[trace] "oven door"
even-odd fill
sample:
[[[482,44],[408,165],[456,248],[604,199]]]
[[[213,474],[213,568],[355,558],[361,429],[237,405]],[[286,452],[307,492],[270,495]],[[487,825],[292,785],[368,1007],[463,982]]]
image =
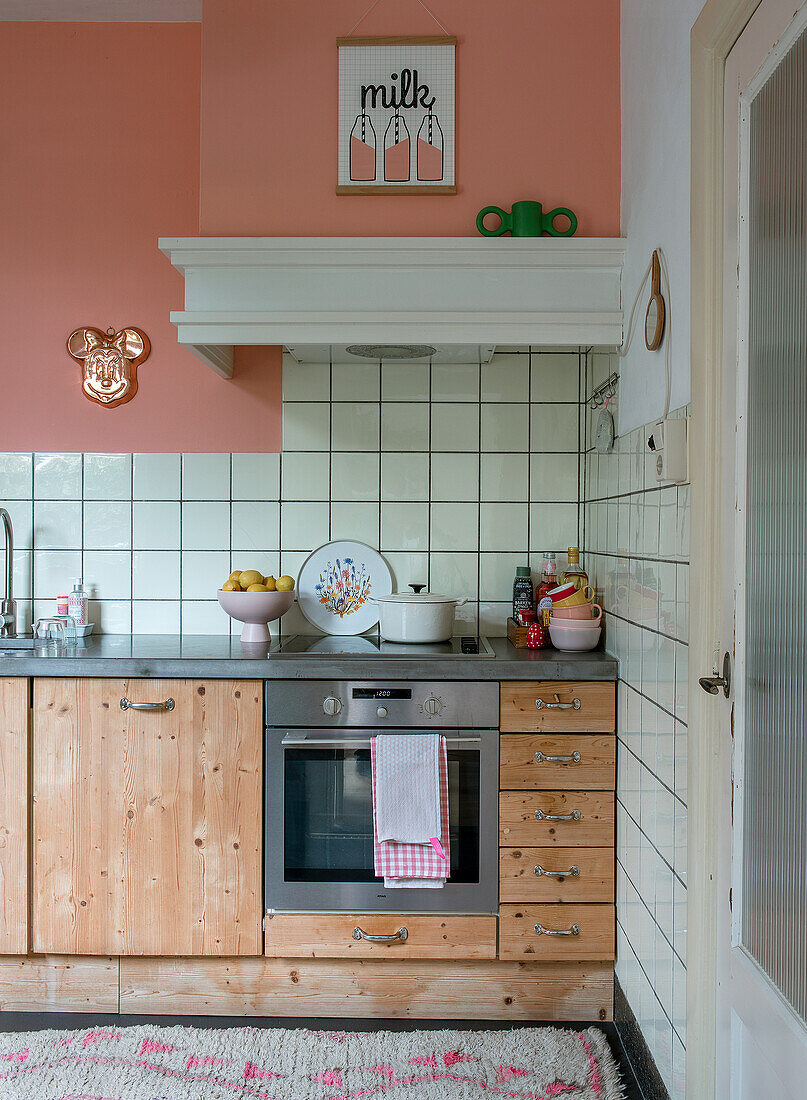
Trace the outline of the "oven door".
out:
[[[449,792],[450,877],[442,889],[386,888],[374,872],[370,730],[338,731],[268,729],[266,736],[266,910],[305,910],[494,913],[498,910],[498,730],[446,730]],[[410,733],[407,729],[383,732]]]

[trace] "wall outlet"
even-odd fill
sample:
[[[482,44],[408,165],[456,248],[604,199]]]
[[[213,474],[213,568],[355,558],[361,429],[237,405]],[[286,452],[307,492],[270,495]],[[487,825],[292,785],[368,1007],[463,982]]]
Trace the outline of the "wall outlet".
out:
[[[656,481],[661,482],[685,483],[689,480],[688,471],[688,429],[689,417],[675,419],[667,418],[657,421],[647,441],[648,449],[655,455]]]

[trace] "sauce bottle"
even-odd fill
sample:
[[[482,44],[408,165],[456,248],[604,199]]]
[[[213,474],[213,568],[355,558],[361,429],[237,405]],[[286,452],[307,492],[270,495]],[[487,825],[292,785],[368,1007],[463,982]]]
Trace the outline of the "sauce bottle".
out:
[[[530,566],[525,567],[517,567],[513,588],[513,619],[518,624],[523,623],[519,614],[523,611],[530,611],[534,609],[532,580]]]
[[[536,607],[544,627],[548,629],[552,603],[548,595],[549,590],[557,586],[558,582],[556,562],[556,556],[554,552],[544,552],[543,556],[541,580],[536,588]]]

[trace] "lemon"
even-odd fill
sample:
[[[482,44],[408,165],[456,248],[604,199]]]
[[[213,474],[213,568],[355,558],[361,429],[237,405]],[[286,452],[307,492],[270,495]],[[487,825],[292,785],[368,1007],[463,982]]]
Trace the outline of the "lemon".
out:
[[[240,586],[237,580],[229,579],[223,584],[222,583],[221,589],[228,592],[237,591],[241,591]]]
[[[238,579],[242,589],[248,590],[251,585],[263,583],[263,575],[259,572],[255,570],[246,570],[241,573]]]
[[[236,570],[231,573],[228,579],[232,581],[238,582],[241,575],[241,571]]]
[[[263,582],[266,587],[268,591],[275,591],[276,587],[276,581],[273,575],[269,575],[265,577]]]
[[[266,586],[261,583],[254,583],[249,585],[247,589],[248,592],[266,592],[267,590]]]
[[[276,580],[276,589],[279,591],[290,591],[294,589],[294,579],[288,575],[283,575]]]

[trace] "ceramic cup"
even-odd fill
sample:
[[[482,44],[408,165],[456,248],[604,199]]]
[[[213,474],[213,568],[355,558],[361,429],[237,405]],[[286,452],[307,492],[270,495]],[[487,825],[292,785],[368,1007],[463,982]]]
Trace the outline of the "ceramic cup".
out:
[[[552,617],[559,620],[575,622],[582,622],[588,624],[598,624],[602,614],[602,606],[592,603],[585,603],[570,607],[561,606],[553,608]]]
[[[594,590],[589,584],[574,592],[569,596],[553,602],[553,611],[559,608],[570,608],[591,603],[594,595]]]

